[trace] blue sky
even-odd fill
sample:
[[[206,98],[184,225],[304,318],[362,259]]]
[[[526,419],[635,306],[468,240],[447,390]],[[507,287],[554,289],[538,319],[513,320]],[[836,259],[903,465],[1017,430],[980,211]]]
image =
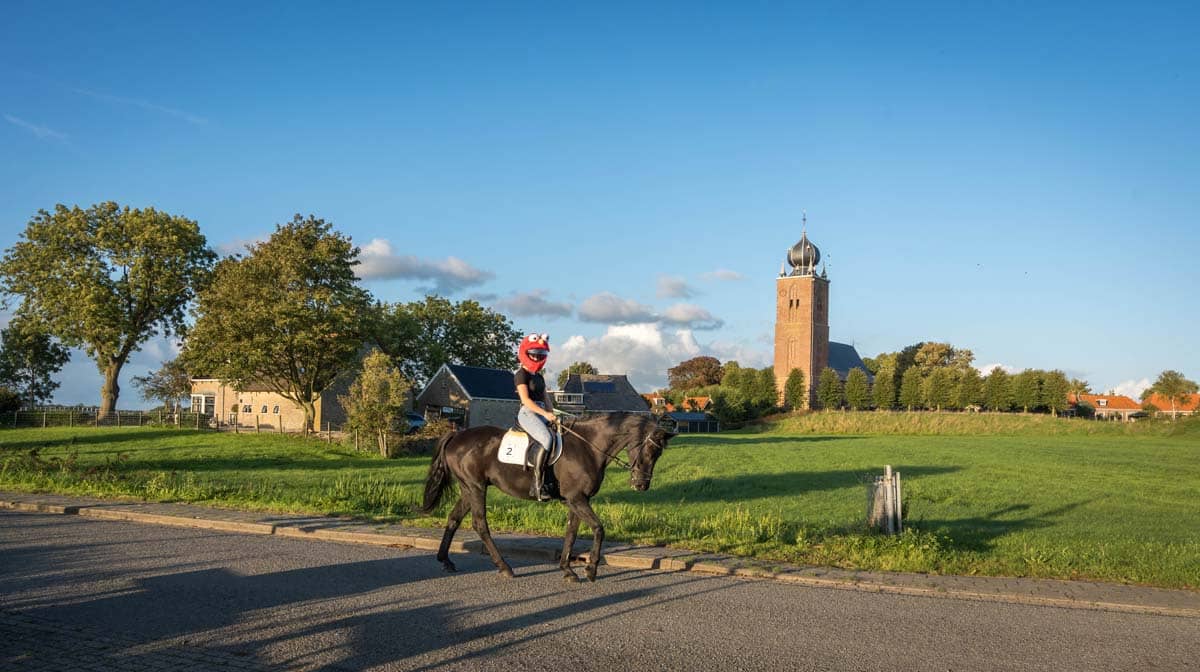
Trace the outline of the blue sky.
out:
[[[507,313],[520,329],[550,332],[556,365],[584,358],[609,373],[627,373],[644,392],[665,382],[665,368],[700,353],[759,367],[770,364],[775,277],[807,211],[809,235],[826,257],[831,285],[831,336],[870,356],[926,339],[973,349],[978,366],[1060,368],[1098,388],[1134,392],[1169,367],[1200,378],[1196,257],[1200,251],[1200,49],[1194,37],[1200,14],[1193,3],[781,3],[675,4],[367,3],[69,3],[8,1],[0,28],[0,247],[10,247],[37,209],[107,200],[193,217],[217,250],[233,251],[299,212],[324,217],[364,248],[366,284],[381,300],[411,301],[434,289],[454,299],[476,298]],[[94,403],[101,379],[79,353],[63,372],[57,402]],[[124,379],[158,365],[174,346],[156,340],[135,358]],[[122,406],[141,404],[125,383]]]

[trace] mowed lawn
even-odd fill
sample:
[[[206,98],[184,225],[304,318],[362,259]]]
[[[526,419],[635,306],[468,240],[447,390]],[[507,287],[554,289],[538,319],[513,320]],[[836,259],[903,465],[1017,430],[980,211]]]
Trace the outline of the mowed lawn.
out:
[[[836,432],[818,422],[781,422],[760,431],[677,437],[660,460],[651,490],[640,494],[629,489],[627,473],[614,465],[595,504],[611,539],[738,554],[772,561],[920,572],[1094,579],[1196,589],[1200,585],[1200,426],[1196,422],[1128,428],[1081,421],[992,419],[960,422],[925,433],[870,434],[870,424]],[[385,460],[314,440],[265,435],[235,435],[167,429],[54,429],[0,430],[0,489],[128,496],[280,511],[348,514],[439,527],[443,518],[415,515],[429,457]],[[889,463],[903,475],[907,532],[887,538],[865,529],[866,479]],[[488,512],[493,529],[560,534],[566,517],[562,505],[517,501],[493,491]],[[887,431],[928,431],[928,421],[918,418],[905,427],[887,427]]]

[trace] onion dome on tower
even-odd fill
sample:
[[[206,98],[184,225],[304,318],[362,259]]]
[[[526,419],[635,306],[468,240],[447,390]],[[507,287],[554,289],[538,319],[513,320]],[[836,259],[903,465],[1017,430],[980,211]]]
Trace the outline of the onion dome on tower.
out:
[[[806,237],[806,218],[805,216],[805,229],[802,229],[802,235],[800,241],[787,250],[787,261],[793,268],[790,276],[809,276],[815,274],[817,265],[821,258],[819,249]]]

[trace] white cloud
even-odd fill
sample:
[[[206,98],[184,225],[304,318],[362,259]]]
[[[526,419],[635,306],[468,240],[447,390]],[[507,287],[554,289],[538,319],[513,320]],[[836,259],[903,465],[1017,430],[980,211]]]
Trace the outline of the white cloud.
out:
[[[696,295],[695,290],[689,286],[684,278],[671,276],[659,276],[657,280],[657,289],[656,294],[658,298],[691,298]]]
[[[1140,400],[1143,392],[1152,385],[1152,381],[1148,378],[1143,378],[1139,380],[1131,380],[1123,381],[1111,389],[1118,395],[1124,395],[1136,400]]]
[[[40,139],[46,139],[55,140],[61,142],[66,142],[68,137],[66,134],[54,130],[48,127],[39,125],[4,113],[3,117],[10,123],[31,133]]]
[[[602,292],[586,299],[579,305],[578,314],[580,321],[624,325],[656,322],[658,318],[652,307],[640,304],[631,299],[622,299],[609,292]]]
[[[1015,374],[1021,371],[1017,367],[1010,365],[999,363],[990,363],[992,364],[976,365],[975,368],[984,376],[990,374],[993,369],[998,367],[1009,374]]]
[[[552,355],[554,362],[562,364],[558,369],[550,368],[548,380],[555,380],[559,370],[576,361],[586,361],[594,365],[601,374],[625,374],[639,391],[648,391],[666,386],[667,370],[680,362],[702,354],[702,349],[689,330],[679,330],[666,335],[657,324],[634,324],[609,327],[605,334],[591,340],[579,335],[572,336],[554,350]]]
[[[714,317],[708,310],[692,304],[679,303],[671,306],[662,314],[661,321],[667,324],[699,330],[711,330],[720,328],[725,323],[721,319]]]
[[[718,269],[714,271],[704,273],[703,277],[710,280],[729,281],[739,281],[745,279],[742,274],[732,270],[726,269]]]
[[[365,280],[410,279],[433,281],[433,286],[423,289],[444,295],[454,294],[468,287],[484,284],[495,276],[492,272],[479,269],[456,257],[449,257],[444,260],[425,260],[412,255],[394,255],[390,242],[384,239],[374,239],[361,248],[360,263],[356,268],[357,277]]]
[[[539,316],[552,318],[559,317],[569,317],[573,309],[571,303],[550,301],[545,298],[547,290],[539,289],[526,293],[517,293],[494,301],[494,305],[505,312],[520,317]]]

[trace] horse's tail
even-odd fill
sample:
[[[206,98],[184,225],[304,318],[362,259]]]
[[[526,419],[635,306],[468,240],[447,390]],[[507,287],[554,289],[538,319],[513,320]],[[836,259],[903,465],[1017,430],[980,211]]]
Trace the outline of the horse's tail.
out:
[[[420,513],[428,515],[438,506],[445,490],[451,483],[451,473],[446,462],[445,449],[451,439],[455,436],[456,432],[451,431],[445,434],[439,441],[436,447],[427,477],[424,492],[423,504],[419,510]]]

